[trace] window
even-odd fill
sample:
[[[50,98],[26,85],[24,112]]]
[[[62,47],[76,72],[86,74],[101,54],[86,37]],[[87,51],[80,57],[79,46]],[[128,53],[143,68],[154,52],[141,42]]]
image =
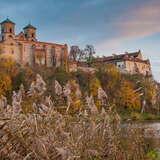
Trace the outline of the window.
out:
[[[12,33],[12,28],[10,28],[10,33]]]
[[[12,50],[11,53],[14,54],[14,50]]]
[[[34,38],[34,33],[32,33],[32,38]]]
[[[2,34],[4,32],[4,28],[2,28]]]
[[[12,35],[7,36],[10,38],[13,38]]]
[[[2,42],[4,40],[4,36],[2,36]]]

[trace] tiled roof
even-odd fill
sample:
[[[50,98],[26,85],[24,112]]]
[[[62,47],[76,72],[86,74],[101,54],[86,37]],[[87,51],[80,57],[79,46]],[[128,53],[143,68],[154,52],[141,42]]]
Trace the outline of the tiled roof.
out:
[[[36,29],[36,27],[32,26],[34,25],[28,24],[27,26],[22,29],[26,29],[31,28],[33,29]]]
[[[118,61],[125,60],[139,62],[145,63],[149,64],[150,63],[149,60],[145,60],[138,58],[138,55],[142,53],[139,51],[137,52],[130,53],[126,52],[125,54],[115,55],[107,57],[98,58],[97,57],[96,62],[107,62]]]
[[[0,23],[2,24],[6,23],[10,23],[15,24],[15,23],[11,21],[11,20],[7,18],[7,19]]]

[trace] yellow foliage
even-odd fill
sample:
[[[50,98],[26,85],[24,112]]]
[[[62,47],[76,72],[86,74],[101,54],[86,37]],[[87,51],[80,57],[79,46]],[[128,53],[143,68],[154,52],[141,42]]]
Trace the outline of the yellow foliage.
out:
[[[77,84],[75,80],[70,80],[69,82],[71,86],[71,90],[74,91],[75,91],[75,90],[77,86]]]
[[[16,67],[16,63],[12,55],[3,54],[1,55],[0,56],[0,71],[5,72],[8,74],[10,74],[10,76],[15,76],[17,71],[15,65]]]
[[[11,90],[12,86],[12,82],[10,76],[4,73],[0,73],[0,95],[5,95],[6,92]]]
[[[122,107],[127,107],[131,109],[140,109],[140,104],[141,106],[139,93],[137,93],[134,89],[134,87],[132,83],[127,81],[123,81],[125,82],[122,82],[121,87],[118,93],[119,103],[118,105]]]
[[[105,69],[105,73],[108,80],[107,81],[107,88],[111,89],[114,88],[117,83],[121,78],[121,75],[119,71],[114,65],[110,64],[108,64]]]
[[[16,63],[13,57],[13,55],[2,54],[1,56],[0,54],[0,59],[1,63],[0,66],[5,68],[9,68],[13,67]]]
[[[89,88],[90,88],[90,92],[92,96],[93,94],[93,97],[96,97],[98,94],[98,90],[101,86],[100,81],[96,78],[95,78],[91,80]]]
[[[80,109],[82,106],[81,100],[79,99],[75,101],[74,104],[74,105],[76,109]]]
[[[100,100],[96,100],[95,103],[95,104],[99,111],[100,110],[102,109],[102,106]]]

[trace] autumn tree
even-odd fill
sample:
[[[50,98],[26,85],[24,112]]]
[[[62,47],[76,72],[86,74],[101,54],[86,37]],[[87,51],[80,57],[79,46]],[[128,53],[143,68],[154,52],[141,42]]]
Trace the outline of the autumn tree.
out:
[[[102,86],[109,97],[109,100],[112,102],[116,97],[118,89],[122,80],[121,74],[117,68],[114,65],[110,64],[106,64],[108,65],[100,66],[97,72],[97,76],[101,82]]]
[[[121,85],[119,89],[118,88],[117,102],[116,100],[117,104],[117,107],[120,108],[122,107],[127,108],[132,110],[136,109],[134,110],[140,109],[141,104],[140,101],[140,97],[139,93],[137,93],[134,87],[133,83],[132,83],[128,81],[124,81],[120,83],[122,84]]]
[[[135,84],[136,88],[136,92],[139,93],[139,94],[141,98],[142,109],[140,110],[143,112],[148,112],[146,111],[150,112],[151,110],[155,111],[158,107],[157,104],[158,106],[158,96],[159,98],[158,93],[159,95],[158,83],[155,82],[152,77],[147,77],[140,75],[132,75],[132,76],[128,74],[129,75],[123,75],[123,78],[130,81],[131,82]]]
[[[101,86],[100,82],[97,78],[93,78],[90,82],[90,94],[94,96],[92,97],[96,97],[98,94],[98,90]]]
[[[89,92],[90,90],[90,82],[93,78],[94,80],[95,75],[90,74],[92,73],[86,72],[85,72],[78,70],[75,74],[75,76],[80,86],[81,90],[85,93],[85,92]]]
[[[142,77],[144,78],[140,80],[142,81],[138,81],[137,84],[138,85],[140,89],[139,92],[141,92],[142,97],[141,95],[142,102],[145,101],[144,111],[150,111],[153,109],[151,108],[156,108],[157,98],[158,90],[157,90],[155,81],[151,78],[146,77]]]
[[[16,72],[16,63],[13,57],[14,56],[8,55],[3,55],[5,54],[1,55],[0,56],[0,71],[5,72],[8,74],[10,74],[12,76],[13,75],[14,76]]]
[[[12,87],[12,82],[10,76],[2,72],[0,72],[0,96],[3,95],[7,95],[5,94],[9,91],[11,91]]]

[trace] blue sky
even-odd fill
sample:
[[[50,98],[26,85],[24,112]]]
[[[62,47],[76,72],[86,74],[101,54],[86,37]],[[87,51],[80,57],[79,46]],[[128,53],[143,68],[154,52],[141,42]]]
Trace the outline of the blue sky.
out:
[[[7,16],[16,23],[16,29],[17,33],[20,32],[23,27],[30,22],[37,27],[38,37],[41,41],[46,41],[62,43],[66,43],[69,45],[78,45],[83,47],[87,44],[93,44],[95,47],[98,55],[110,55],[114,53],[118,54],[119,53],[134,51],[141,50],[146,58],[150,58],[155,79],[160,80],[160,0],[24,0],[0,0],[0,19],[4,20]]]

